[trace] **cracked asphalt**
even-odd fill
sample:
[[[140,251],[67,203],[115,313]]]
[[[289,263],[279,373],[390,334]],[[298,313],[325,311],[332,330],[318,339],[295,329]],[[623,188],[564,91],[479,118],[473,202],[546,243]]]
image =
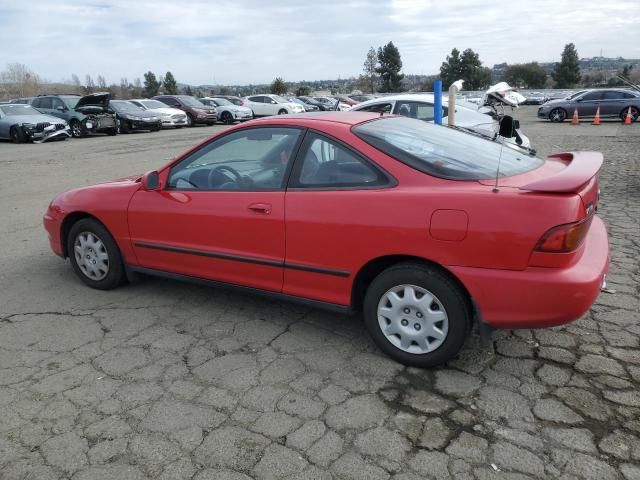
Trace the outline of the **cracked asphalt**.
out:
[[[50,252],[40,218],[52,196],[64,190],[158,167],[190,145],[225,127],[208,127],[115,137],[99,137],[40,145],[0,144],[0,403],[0,480],[39,480],[62,479],[85,480],[191,479],[200,480],[285,479],[554,479],[640,479],[640,169],[640,125],[554,125],[534,119],[536,107],[524,107],[516,113],[541,155],[557,150],[588,149],[604,152],[600,212],[608,226],[613,255],[608,289],[584,318],[560,328],[496,332],[490,346],[482,348],[477,336],[471,336],[459,357],[445,367],[429,370],[408,369],[388,359],[375,348],[360,320],[256,297],[152,278],[111,292],[94,291],[81,284],[67,264]]]

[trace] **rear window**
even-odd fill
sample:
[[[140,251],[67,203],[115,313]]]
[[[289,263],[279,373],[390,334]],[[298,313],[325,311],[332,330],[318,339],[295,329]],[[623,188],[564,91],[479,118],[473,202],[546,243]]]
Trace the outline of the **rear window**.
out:
[[[413,119],[397,117],[385,117],[355,126],[352,131],[364,141],[386,154],[415,169],[436,177],[457,180],[481,180],[495,178],[499,160],[501,177],[518,175],[542,166],[544,161],[507,145],[503,146],[499,143],[454,130],[444,126],[436,125]]]

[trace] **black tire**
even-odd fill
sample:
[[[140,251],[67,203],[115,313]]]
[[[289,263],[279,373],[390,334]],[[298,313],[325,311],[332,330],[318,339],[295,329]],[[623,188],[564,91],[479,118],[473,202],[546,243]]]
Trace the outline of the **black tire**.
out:
[[[82,138],[86,136],[86,131],[80,121],[76,120],[78,119],[74,119],[69,122],[71,133],[73,138]]]
[[[551,110],[549,114],[549,120],[552,122],[562,123],[567,117],[567,111],[562,108],[556,108],[552,110]]]
[[[233,117],[230,112],[226,111],[224,112],[223,112],[221,116],[221,120],[224,124],[229,125],[233,123],[234,121]]]
[[[193,117],[190,113],[187,113],[187,127],[194,127],[195,125],[195,121]]]
[[[627,112],[628,114],[629,109],[631,109],[631,122],[633,123],[637,121],[640,115],[640,111],[635,107],[631,106],[631,107],[624,108],[620,114],[620,117],[623,122],[626,120]]]
[[[26,143],[27,141],[27,137],[22,127],[15,125],[17,126],[13,126],[10,130],[10,136],[13,143],[17,144]]]
[[[161,129],[161,127],[155,127],[151,129],[151,132],[159,132]]]
[[[283,109],[282,109],[278,111],[278,115],[283,115],[288,113],[287,110]]]
[[[126,281],[126,275],[121,255],[118,247],[114,239],[105,227],[93,218],[85,218],[78,221],[72,226],[66,239],[67,245],[67,252],[73,269],[78,277],[87,285],[92,288],[103,290],[109,290],[118,287]],[[108,257],[108,270],[104,278],[94,279],[87,275],[79,265],[74,246],[78,237],[88,233],[92,234],[102,242],[105,251]]]
[[[116,128],[112,128],[106,131],[109,136],[116,136],[118,133],[118,129]]]
[[[436,268],[416,263],[402,263],[391,267],[379,274],[368,287],[364,300],[363,311],[365,324],[376,345],[384,352],[395,360],[405,365],[424,368],[442,364],[455,357],[462,347],[471,326],[472,318],[472,308],[467,294],[456,282],[445,273]],[[394,288],[403,285],[410,285],[419,287],[432,293],[441,304],[447,317],[448,327],[446,335],[439,346],[427,353],[411,353],[403,350],[392,343],[383,333],[378,320],[378,304],[387,292]]]
[[[119,133],[122,134],[129,134],[131,131],[131,127],[129,122],[125,120],[121,120],[119,126]]]

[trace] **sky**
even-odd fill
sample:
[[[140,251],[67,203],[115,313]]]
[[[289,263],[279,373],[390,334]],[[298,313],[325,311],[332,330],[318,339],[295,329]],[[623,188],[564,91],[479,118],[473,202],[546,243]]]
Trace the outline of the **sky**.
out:
[[[277,76],[293,81],[345,78],[360,75],[367,50],[393,41],[401,53],[404,74],[435,74],[452,48],[473,48],[487,67],[500,62],[558,61],[565,43],[574,42],[581,57],[603,56],[640,58],[640,0],[535,0],[515,1],[482,0],[82,0],[0,0],[0,71],[7,63],[20,62],[50,82],[68,81],[75,72],[83,82],[86,74],[104,76],[108,83],[119,83],[124,76],[131,82],[149,69],[159,75],[171,70],[178,82],[193,84],[234,84],[269,83]]]

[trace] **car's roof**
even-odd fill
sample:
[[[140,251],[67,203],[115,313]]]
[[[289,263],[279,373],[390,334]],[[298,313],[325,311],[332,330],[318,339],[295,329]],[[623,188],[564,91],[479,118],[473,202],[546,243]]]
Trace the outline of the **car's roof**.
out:
[[[252,122],[271,122],[283,124],[289,123],[302,125],[308,121],[314,122],[317,121],[322,122],[339,123],[347,125],[355,125],[380,117],[380,113],[374,112],[369,112],[347,111],[343,112],[337,111],[320,111],[304,113],[267,117],[255,120]]]

